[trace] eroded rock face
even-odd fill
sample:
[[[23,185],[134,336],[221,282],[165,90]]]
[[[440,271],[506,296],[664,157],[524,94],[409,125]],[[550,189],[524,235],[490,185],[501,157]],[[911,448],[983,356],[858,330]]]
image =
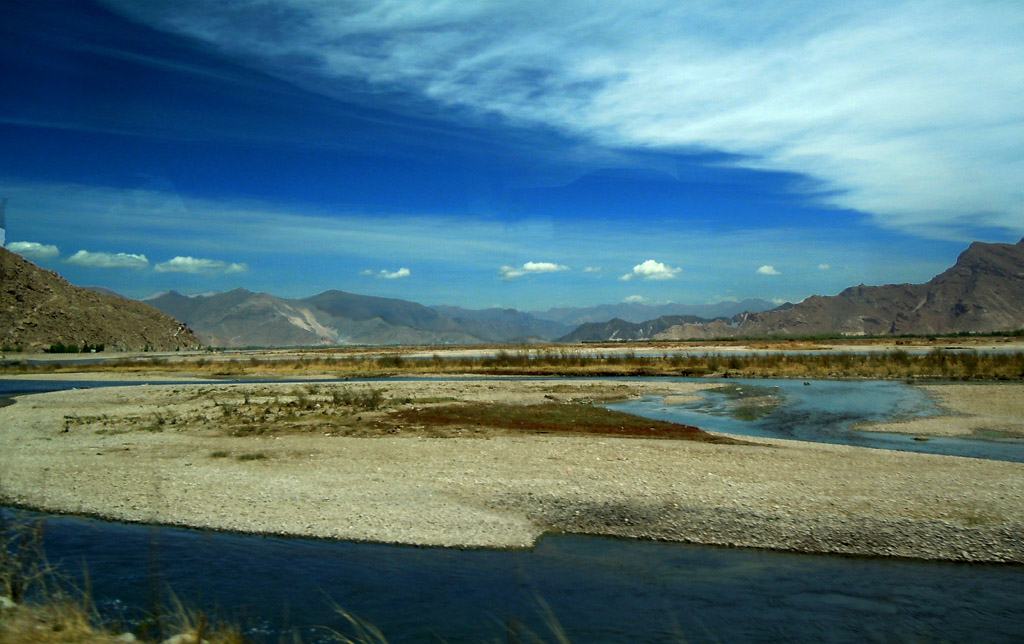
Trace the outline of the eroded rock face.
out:
[[[71,285],[58,274],[44,269],[5,249],[0,249],[0,345],[23,348],[30,351],[44,348],[56,343],[80,346],[84,343],[105,345],[107,350],[129,351],[149,349],[154,350],[197,349],[201,343],[185,325],[141,302],[114,297]]]
[[[955,265],[924,284],[905,284],[851,287],[834,296],[813,296],[787,310],[747,314],[735,320],[733,327],[719,326],[717,336],[805,335],[840,333],[854,335],[919,334],[969,332],[998,332],[1024,328],[1024,238],[1016,244],[995,244],[975,242],[960,255]],[[678,339],[698,336],[693,328],[669,328],[655,339]]]

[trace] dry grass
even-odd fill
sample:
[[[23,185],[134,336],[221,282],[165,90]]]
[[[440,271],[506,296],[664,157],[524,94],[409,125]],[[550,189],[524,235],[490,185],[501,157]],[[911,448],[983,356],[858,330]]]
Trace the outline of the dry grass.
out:
[[[0,617],[0,644],[125,644],[124,633],[100,625],[95,613],[87,607],[87,603],[58,599],[54,599],[40,603],[26,603],[3,611]],[[142,636],[129,641],[153,642],[172,641],[178,644],[243,644],[248,641],[239,628],[230,624],[212,622],[203,611],[188,609],[180,605],[168,620],[167,632],[153,637]],[[164,637],[170,633],[169,639]]]
[[[289,388],[253,386],[226,390],[215,386],[190,396],[191,405],[180,405],[164,414],[133,414],[122,416],[111,414],[65,416],[65,431],[89,431],[104,435],[162,431],[237,437],[277,436],[303,434],[368,437],[400,434],[426,437],[485,436],[514,433],[574,435],[593,434],[724,442],[690,426],[648,419],[595,406],[591,395],[579,400],[556,401],[553,393],[563,390],[557,383],[551,385],[548,403],[528,405],[491,402],[459,402],[450,397],[404,397],[389,394],[386,389],[357,385],[328,385],[310,384]],[[239,461],[254,461],[268,458],[263,452],[245,453],[220,450],[208,454],[212,458],[233,458]]]
[[[62,600],[55,600],[40,604],[24,604],[3,611],[0,620],[0,644],[114,644],[119,642],[116,634],[97,626],[93,614],[79,603]]]
[[[216,353],[208,357],[185,356],[178,358],[138,358],[83,364],[46,363],[38,366],[15,362],[0,367],[0,373],[118,373],[136,375],[176,375],[208,378],[287,377],[376,378],[395,375],[460,374],[594,377],[606,376],[716,376],[798,378],[925,378],[1024,380],[1024,352],[982,353],[971,351],[949,351],[937,346],[923,354],[912,354],[902,349],[870,352],[815,353],[815,347],[804,343],[756,343],[754,351],[765,349],[765,354],[727,355],[723,353],[643,355],[622,351],[621,344],[612,350],[602,346],[494,347],[491,355],[480,357],[445,357],[439,353],[425,360],[402,357],[418,349],[379,349],[371,352],[342,349],[307,350],[301,353],[271,350],[245,360]],[[779,350],[807,351],[796,355],[782,355]],[[636,345],[648,351],[657,345]]]
[[[124,415],[108,412],[97,414],[80,413],[64,417],[63,431],[90,431],[100,435],[119,435],[137,432],[171,432],[186,431],[242,437],[316,432],[320,431],[348,433],[360,427],[369,427],[382,416],[381,411],[398,403],[411,404],[413,400],[395,401],[388,399],[385,389],[358,385],[330,386],[310,384],[286,389],[277,388],[269,389],[254,385],[246,389],[235,389],[212,386],[186,397],[174,405],[161,407],[161,411]]]

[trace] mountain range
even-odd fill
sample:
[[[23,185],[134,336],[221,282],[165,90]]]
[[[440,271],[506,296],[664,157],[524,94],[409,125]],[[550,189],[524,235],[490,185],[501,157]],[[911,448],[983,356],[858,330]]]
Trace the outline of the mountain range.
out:
[[[452,306],[427,306],[413,302],[330,290],[304,299],[288,299],[242,289],[190,297],[171,291],[138,303],[96,286],[92,291],[70,285],[59,276],[5,250],[0,253],[0,344],[40,348],[53,343],[102,343],[117,349],[176,349],[207,345],[229,347],[345,345],[453,345],[645,340],[670,340],[765,336],[933,334],[1006,331],[1024,329],[1024,238],[1018,244],[973,243],[960,255],[955,265],[925,283],[851,287],[834,296],[812,296],[799,303],[774,307],[764,299],[695,306],[627,303],[586,308],[566,308],[526,313],[511,309],[470,310]]]
[[[900,284],[851,287],[834,296],[812,296],[795,305],[784,305],[768,312],[753,312],[712,320],[680,320],[669,317],[634,324],[619,320],[583,325],[559,341],[671,340],[769,336],[804,336],[825,334],[862,335],[899,335],[1010,331],[1024,328],[1024,243],[1023,239],[1016,244],[973,242],[958,258],[955,265],[923,284]]]
[[[531,311],[532,315],[537,318],[554,321],[573,328],[586,323],[595,322],[603,322],[613,319],[619,319],[627,322],[638,323],[666,316],[691,316],[709,320],[737,315],[746,312],[762,312],[776,308],[777,304],[758,298],[749,298],[737,301],[726,301],[710,304],[693,304],[671,303],[660,305],[649,305],[637,302],[627,302],[580,308],[571,307],[550,309],[545,311]]]
[[[80,346],[84,344],[103,345],[109,350],[125,351],[195,349],[200,347],[200,341],[185,325],[141,302],[103,294],[89,289],[73,286],[56,273],[41,268],[10,251],[0,248],[0,345],[32,351],[49,347],[55,344]]]
[[[530,315],[511,310],[470,311],[451,307],[440,307],[444,312],[410,301],[361,295],[332,290],[305,299],[287,299],[240,289],[223,293],[189,297],[173,291],[147,300],[150,305],[188,324],[210,345],[229,347],[260,346],[369,345],[458,345],[492,343],[522,343],[548,340],[567,331],[568,328],[537,320]]]
[[[208,345],[225,347],[347,345],[442,345],[515,344],[549,342],[572,331],[575,325],[561,321],[600,316],[606,311],[630,311],[634,316],[667,310],[725,311],[762,310],[772,305],[762,300],[749,300],[711,305],[670,305],[655,307],[638,304],[611,305],[530,313],[500,308],[473,310],[452,306],[428,306],[404,300],[361,295],[335,290],[327,291],[304,299],[288,299],[241,289],[222,293],[189,297],[173,291],[147,299],[148,304],[189,325]]]

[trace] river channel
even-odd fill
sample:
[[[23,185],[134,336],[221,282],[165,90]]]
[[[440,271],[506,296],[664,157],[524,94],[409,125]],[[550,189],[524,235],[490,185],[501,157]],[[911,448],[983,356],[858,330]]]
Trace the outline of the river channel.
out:
[[[1024,462],[1024,440],[1013,438],[953,438],[931,437],[924,441],[907,434],[859,431],[858,427],[863,424],[941,415],[941,411],[921,389],[897,381],[797,380],[774,379],[691,380],[721,383],[723,387],[702,392],[691,402],[669,405],[660,397],[650,397],[609,405],[613,409],[656,419],[698,426],[706,430],[746,436],[777,438],[1018,462]]]

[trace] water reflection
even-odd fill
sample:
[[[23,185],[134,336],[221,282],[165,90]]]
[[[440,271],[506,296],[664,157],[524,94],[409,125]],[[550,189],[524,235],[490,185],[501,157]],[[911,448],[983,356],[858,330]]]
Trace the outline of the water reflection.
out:
[[[750,436],[780,438],[927,453],[943,454],[1019,462],[1024,462],[1024,441],[1017,439],[973,439],[934,437],[925,442],[915,440],[911,435],[855,431],[856,424],[891,421],[938,415],[942,412],[921,389],[900,382],[888,381],[805,381],[777,379],[729,379],[720,381],[726,388],[703,391],[694,402],[667,406],[659,396],[607,405],[613,409],[657,419],[694,425],[708,430]]]

